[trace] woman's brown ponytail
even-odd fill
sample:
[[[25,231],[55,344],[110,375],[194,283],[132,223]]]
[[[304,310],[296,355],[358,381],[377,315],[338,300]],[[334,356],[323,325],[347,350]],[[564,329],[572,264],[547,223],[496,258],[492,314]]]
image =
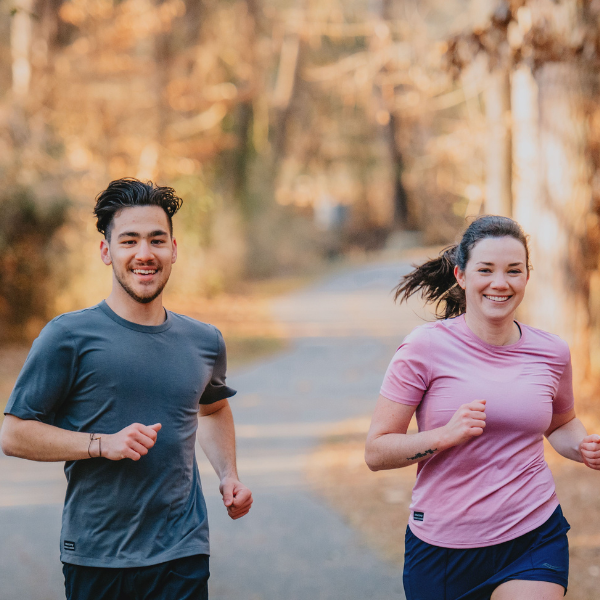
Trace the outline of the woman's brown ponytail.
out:
[[[466,307],[464,290],[458,286],[454,273],[455,257],[458,246],[454,245],[444,249],[438,258],[430,260],[419,266],[403,278],[399,285],[395,289],[394,301],[405,301],[412,295],[420,291],[422,298],[428,303],[435,303],[438,318],[448,319],[462,314]]]

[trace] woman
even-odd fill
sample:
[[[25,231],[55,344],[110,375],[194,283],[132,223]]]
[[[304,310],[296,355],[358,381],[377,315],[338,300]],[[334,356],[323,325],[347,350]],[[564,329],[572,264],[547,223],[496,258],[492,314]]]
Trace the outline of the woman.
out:
[[[567,344],[556,336],[514,321],[515,312],[523,298],[530,271],[527,239],[517,223],[505,217],[481,216],[468,227],[460,243],[406,275],[395,293],[402,301],[417,292],[444,309],[442,319],[416,328],[403,342],[387,370],[366,443],[366,461],[372,470],[401,468],[419,462],[406,537],[404,583],[407,600],[559,600],[566,592],[568,580],[568,526],[556,498],[553,478],[543,456],[543,435],[562,456],[600,470],[600,436],[588,434],[574,412],[570,355]],[[407,434],[408,425],[416,410],[419,433]]]

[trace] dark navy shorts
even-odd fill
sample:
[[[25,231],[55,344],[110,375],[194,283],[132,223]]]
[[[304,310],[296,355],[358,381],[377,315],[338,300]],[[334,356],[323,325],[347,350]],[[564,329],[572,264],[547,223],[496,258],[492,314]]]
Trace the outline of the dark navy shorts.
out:
[[[63,570],[67,600],[208,600],[209,555],[193,555],[150,566],[134,568],[110,568],[82,566],[64,563]]]
[[[488,547],[467,549],[450,549],[431,545],[419,539],[407,528],[405,543],[404,587],[407,600],[489,600],[496,587],[510,580],[544,581],[559,584],[567,590],[569,561],[567,533],[570,528],[559,506],[545,523],[532,531],[512,540]]]

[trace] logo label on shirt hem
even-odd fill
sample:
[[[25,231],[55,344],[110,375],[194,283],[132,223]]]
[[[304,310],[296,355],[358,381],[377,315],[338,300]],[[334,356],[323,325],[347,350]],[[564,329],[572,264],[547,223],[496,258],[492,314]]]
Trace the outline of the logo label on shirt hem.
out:
[[[420,512],[414,511],[413,514],[413,520],[416,521],[424,521],[424,512]]]
[[[76,546],[75,542],[65,540],[63,544],[64,549],[70,551],[74,551],[76,550]]]

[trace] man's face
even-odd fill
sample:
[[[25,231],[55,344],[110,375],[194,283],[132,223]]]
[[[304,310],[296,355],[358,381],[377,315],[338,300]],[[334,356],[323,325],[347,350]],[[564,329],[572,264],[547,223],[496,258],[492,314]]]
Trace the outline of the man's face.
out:
[[[172,265],[176,261],[177,253],[176,241],[170,235],[167,215],[161,207],[155,206],[126,207],[116,213],[111,224],[110,241],[101,240],[101,256],[104,263],[108,265],[112,264],[114,277],[118,285],[135,301],[144,304],[150,303],[160,295],[170,276]]]

